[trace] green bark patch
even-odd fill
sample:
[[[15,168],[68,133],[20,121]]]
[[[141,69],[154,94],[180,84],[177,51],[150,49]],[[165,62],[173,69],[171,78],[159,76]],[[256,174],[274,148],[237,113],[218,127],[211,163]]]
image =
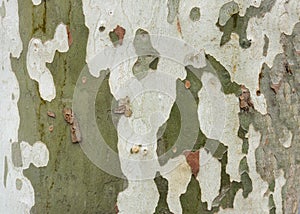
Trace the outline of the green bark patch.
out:
[[[112,107],[113,103],[117,103],[110,91],[109,82],[109,75],[107,75],[103,81],[99,89],[96,99],[95,104],[96,102],[95,109],[96,120],[98,127],[99,131],[107,145],[117,153],[118,152],[117,145],[118,141],[118,137],[116,128],[120,115],[117,115],[113,113],[113,111]]]
[[[246,112],[242,112],[242,110],[239,114],[239,122],[240,124],[238,132],[238,137],[242,139],[243,140],[242,149],[243,154],[248,154],[249,144],[248,139],[246,136],[247,132],[248,134],[249,127],[252,121],[253,115],[254,114],[251,108],[251,111]]]
[[[249,143],[247,138],[245,138],[243,139],[242,150],[243,155],[244,154],[248,154],[249,147]]]
[[[244,158],[240,161],[239,168],[239,174],[243,174],[244,172],[249,173],[249,167],[247,162],[247,158],[246,157],[242,157]]]
[[[264,41],[263,52],[263,56],[267,56],[267,52],[269,47],[269,39],[265,34],[264,37]]]
[[[109,32],[109,36],[111,41],[115,47],[119,45],[122,45],[123,39],[126,32],[126,30],[122,27],[118,25],[117,25],[115,29],[113,31]],[[99,31],[102,32],[106,29],[104,28],[106,27],[102,26],[100,28],[99,26]]]
[[[204,204],[201,200],[201,193],[199,183],[193,175],[189,184],[186,192],[180,196],[180,200],[182,205],[182,209],[184,214],[194,213],[209,214],[214,213],[218,211],[218,208],[214,207],[213,207],[211,211],[208,211],[207,208],[207,204],[205,201]]]
[[[22,188],[23,183],[22,180],[17,178],[16,181],[16,188],[17,190],[21,190]]]
[[[6,189],[7,176],[8,174],[8,169],[7,156],[5,156],[4,163],[4,169],[3,184]]]
[[[269,12],[275,4],[276,0],[264,0],[258,8],[253,6],[248,7],[244,16],[240,16],[235,9],[233,11],[231,15],[231,16],[223,27],[219,22],[216,25],[218,26],[220,30],[223,34],[220,42],[220,46],[224,45],[225,44],[230,41],[231,37],[231,33],[235,33],[239,35],[239,41],[240,47],[246,49],[250,47],[251,45],[251,41],[247,39],[247,29],[249,20],[254,17],[261,18],[265,15],[265,13]],[[220,11],[220,16],[225,13],[227,16],[228,14],[227,7],[222,7]]]
[[[225,69],[226,68],[212,56],[208,54],[206,54],[206,58],[216,73],[221,83],[224,94],[234,94],[237,96],[241,94],[241,92],[240,85],[235,82],[232,82],[231,79],[230,73]]]
[[[205,147],[213,156],[214,157],[220,160],[224,157],[223,156],[226,152],[228,147],[224,145],[224,144],[217,140],[209,139],[207,139],[205,143]]]
[[[269,199],[268,205],[270,210],[269,211],[270,214],[275,214],[276,212],[275,202],[274,201],[273,194],[270,194]]]
[[[183,83],[179,80],[177,80],[176,85],[176,99],[169,117],[169,120],[166,122],[167,126],[164,124],[159,130],[157,134],[158,138],[160,138],[158,143],[158,150],[159,148],[158,157],[165,153],[162,152],[168,153],[160,158],[159,162],[162,164],[166,163],[169,158],[172,158],[182,154],[186,150],[192,150],[196,142],[199,131],[199,123],[197,115],[197,105],[194,99],[192,94],[186,89]],[[174,105],[177,105],[179,111],[175,111]],[[166,131],[161,130],[166,126]],[[170,151],[164,148],[169,148],[172,147]],[[167,139],[168,143],[164,143]],[[161,147],[159,144],[162,144]]]
[[[171,112],[169,118],[164,125],[162,125],[158,131],[158,133],[162,133],[160,138],[158,138],[157,143],[157,153],[158,157],[160,157],[168,151],[173,148],[174,150],[174,154],[176,151],[174,147],[173,147],[178,137],[181,128],[180,117],[180,112],[175,102],[171,110]],[[161,165],[162,165],[166,164],[169,159],[167,157],[163,159],[159,159]]]
[[[249,167],[247,162],[247,158],[245,157],[240,161],[239,168],[239,172],[241,176],[242,187],[243,191],[243,197],[246,198],[253,189],[252,183],[251,179],[249,175]]]
[[[194,67],[189,65],[190,66],[186,66],[185,69],[187,73],[186,79],[183,81],[187,81],[186,80],[190,82],[190,88],[188,89],[192,94],[198,105],[199,101],[198,92],[201,90],[202,86],[201,77],[204,70],[203,69],[199,69],[195,68]]]
[[[248,173],[245,172],[241,174],[241,178],[242,184],[243,193],[242,194],[244,198],[247,198],[250,192],[251,193],[253,189],[251,178],[250,178]]]
[[[168,0],[167,6],[168,8],[168,14],[167,19],[168,23],[172,24],[177,16],[178,15],[178,11],[180,2],[180,0]]]
[[[198,7],[193,7],[190,12],[189,17],[193,22],[199,21],[200,19],[201,14],[200,12],[200,8]]]
[[[82,151],[79,144],[71,144],[70,131],[68,125],[64,120],[62,113],[63,107],[72,107],[73,91],[80,73],[85,65],[86,50],[88,31],[84,24],[84,18],[81,2],[73,0],[63,1],[56,0],[52,1],[44,1],[39,5],[33,6],[31,0],[23,0],[18,2],[19,6],[20,28],[20,33],[23,44],[23,51],[19,59],[11,58],[12,66],[18,80],[20,88],[20,97],[18,103],[20,117],[19,138],[31,144],[39,140],[45,143],[49,151],[50,158],[47,167],[37,168],[32,165],[23,173],[31,182],[35,191],[35,204],[30,213],[87,213],[111,213],[115,213],[115,205],[118,193],[124,190],[127,185],[126,181],[107,174],[95,166]],[[35,37],[45,41],[53,38],[57,25],[62,22],[68,25],[73,42],[67,53],[56,53],[52,64],[46,64],[53,77],[56,88],[56,98],[49,103],[40,98],[37,82],[30,78],[26,69],[26,57],[28,44],[31,38]],[[52,118],[47,115],[47,110],[56,113],[56,118]],[[104,84],[99,93],[106,90],[108,86]],[[112,132],[105,135],[116,137]],[[115,141],[111,141],[113,147]],[[54,128],[50,131],[50,126]]]
[[[206,143],[207,138],[203,133],[199,127],[199,131],[198,136],[193,148],[193,151],[199,150],[199,149],[204,147]]]
[[[4,1],[2,1],[2,5],[0,7],[0,15],[3,19],[6,15],[6,10],[5,6]]]
[[[167,179],[163,178],[162,176],[158,174],[155,178],[154,180],[157,187],[158,191],[160,195],[159,200],[157,206],[155,210],[155,214],[172,214],[172,213],[169,209],[167,202],[168,187],[168,183]]]
[[[142,29],[138,29],[136,32],[135,37],[133,43],[135,50],[135,51],[138,56],[138,58],[134,65],[132,69],[133,73],[139,80],[143,78],[147,75],[150,70],[156,70],[159,62],[159,54],[157,50],[153,48],[150,36],[148,32]]]
[[[15,167],[22,167],[23,165],[21,153],[20,144],[21,143],[15,142],[11,144],[12,156],[12,161]]]

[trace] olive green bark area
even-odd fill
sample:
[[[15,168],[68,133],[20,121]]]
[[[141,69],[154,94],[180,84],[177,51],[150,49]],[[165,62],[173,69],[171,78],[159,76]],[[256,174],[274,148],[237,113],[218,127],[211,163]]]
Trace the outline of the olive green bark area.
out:
[[[15,167],[22,167],[23,165],[21,153],[20,144],[19,142],[15,142],[11,144],[12,161],[12,162]]]
[[[219,209],[217,208],[213,208],[212,211],[208,211],[207,208],[207,203],[202,203],[201,200],[201,193],[198,180],[193,176],[192,176],[191,180],[187,188],[187,192],[185,193],[180,196],[180,199],[182,206],[183,213],[188,214],[188,213],[203,214],[208,214],[216,212]]]
[[[244,16],[240,16],[238,13],[232,14],[231,18],[228,20],[224,26],[221,26],[218,21],[217,24],[216,24],[223,33],[220,43],[221,46],[227,43],[231,38],[231,33],[236,32],[239,36],[239,43],[242,48],[249,48],[251,45],[251,41],[247,39],[247,35],[246,31],[248,26],[248,22],[250,18],[255,17],[262,18],[265,14],[266,13],[270,11],[274,5],[276,1],[277,0],[263,0],[258,8],[251,6],[247,8],[246,13]],[[227,13],[226,8],[221,8],[220,13]]]
[[[126,187],[126,181],[112,176],[105,173],[91,163],[81,149],[79,144],[71,144],[69,125],[64,120],[62,113],[63,107],[72,107],[73,92],[78,76],[85,65],[86,49],[88,31],[84,24],[84,18],[81,1],[77,0],[62,1],[58,0],[44,1],[38,6],[34,6],[31,0],[19,0],[20,33],[23,44],[23,51],[19,59],[12,58],[12,67],[17,77],[20,87],[20,96],[18,104],[20,118],[19,139],[28,142],[32,145],[36,141],[40,140],[46,144],[50,155],[47,167],[37,168],[32,165],[23,174],[30,179],[35,191],[35,204],[30,213],[115,213],[115,204],[118,193]],[[40,98],[37,82],[30,78],[26,69],[26,57],[28,44],[31,38],[35,37],[45,41],[53,38],[57,25],[62,22],[69,25],[73,41],[67,53],[56,53],[52,64],[46,64],[53,76],[56,89],[56,98],[49,103]],[[105,83],[99,91],[106,95],[97,104],[96,109],[100,109],[102,103],[109,107],[111,100],[111,95],[106,92]],[[116,136],[111,132],[106,136],[112,144],[113,149]],[[47,116],[48,109],[56,114],[56,119]],[[54,127],[53,131],[48,130],[50,125]]]
[[[97,93],[95,104],[96,102],[95,110],[96,122],[98,126],[99,131],[101,134],[104,140],[108,145],[111,149],[112,149],[117,153],[118,151],[117,146],[118,140],[118,136],[116,128],[121,115],[114,114],[112,110],[117,106],[117,102],[114,98],[110,91],[109,82],[109,74],[108,74],[103,81],[99,89],[98,94]]]
[[[201,14],[200,12],[200,8],[198,7],[193,7],[190,12],[189,17],[193,22],[199,21],[200,19]]]
[[[272,193],[269,197],[269,203],[268,203],[270,211],[268,212],[271,214],[276,214],[276,210],[275,203],[273,198],[273,194]]]
[[[174,147],[176,140],[177,139],[180,132],[181,126],[180,120],[181,120],[180,112],[175,102],[171,110],[171,112],[169,118],[166,123],[162,125],[158,131],[157,136],[158,136],[157,143],[157,153],[158,157],[162,157],[165,153]],[[160,158],[159,161],[161,165],[162,165],[166,164],[169,159],[169,157],[165,157],[167,158]],[[174,154],[175,152],[177,150],[174,150]]]
[[[157,186],[158,191],[160,195],[159,200],[159,201],[155,210],[155,214],[172,214],[172,213],[169,209],[167,202],[168,186],[168,181],[164,178],[158,173],[156,176],[156,178],[154,180]]]
[[[2,5],[0,7],[0,15],[3,19],[5,17],[6,13],[6,9],[4,3],[4,1],[2,1]]]
[[[269,46],[269,40],[268,36],[264,35],[264,41],[263,52],[263,56],[267,56],[267,54]]]
[[[191,66],[186,67],[187,75],[185,80],[183,81],[178,80],[176,85],[177,89],[177,94],[176,99],[173,105],[170,113],[169,118],[159,129],[157,134],[158,138],[157,147],[157,153],[158,157],[160,157],[170,150],[172,150],[172,155],[159,159],[160,164],[163,165],[171,158],[177,157],[178,155],[182,154],[184,150],[195,150],[199,149],[204,146],[206,138],[199,128],[198,133],[198,138],[196,142],[194,142],[194,147],[190,148],[186,146],[186,142],[179,142],[180,145],[175,145],[181,130],[182,123],[181,119],[182,115],[176,103],[180,102],[178,93],[179,89],[182,90],[187,90],[190,92],[198,105],[199,99],[197,93],[201,89],[202,85],[201,81],[197,76],[201,77],[201,73],[200,69],[196,69]],[[184,81],[190,81],[191,85],[189,89],[184,88]],[[198,118],[196,110],[193,114],[195,114],[195,118]],[[194,72],[198,72],[196,76]]]
[[[207,71],[211,72],[216,74],[220,81],[222,86],[221,90],[222,90],[224,94],[234,94],[237,96],[241,94],[241,90],[240,85],[235,82],[233,82],[232,83],[230,74],[223,65],[212,56],[208,54],[205,55],[208,62]]]

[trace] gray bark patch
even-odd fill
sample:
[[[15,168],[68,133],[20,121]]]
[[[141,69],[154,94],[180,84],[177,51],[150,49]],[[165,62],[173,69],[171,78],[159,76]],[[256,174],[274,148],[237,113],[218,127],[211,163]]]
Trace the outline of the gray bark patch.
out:
[[[12,143],[11,147],[12,151],[12,161],[15,167],[21,167],[23,166],[22,157],[20,146],[21,145],[17,142],[13,142],[15,143]]]

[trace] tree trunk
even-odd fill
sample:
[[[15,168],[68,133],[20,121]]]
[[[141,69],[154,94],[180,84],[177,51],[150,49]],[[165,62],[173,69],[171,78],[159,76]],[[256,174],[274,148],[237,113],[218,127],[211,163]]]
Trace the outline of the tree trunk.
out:
[[[0,5],[1,35],[1,79],[0,178],[0,213],[211,213],[298,213],[300,185],[300,115],[299,111],[300,69],[300,2],[296,0],[257,0],[253,1],[233,0],[191,1],[169,0],[128,1],[48,0],[3,0]]]

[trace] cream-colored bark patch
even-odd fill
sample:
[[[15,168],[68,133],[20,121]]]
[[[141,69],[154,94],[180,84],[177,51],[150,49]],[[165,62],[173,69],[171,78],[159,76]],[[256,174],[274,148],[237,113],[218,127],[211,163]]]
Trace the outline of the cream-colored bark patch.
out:
[[[202,202],[207,202],[208,206],[208,210],[211,210],[213,200],[218,196],[221,182],[221,163],[216,159],[208,152],[204,149],[200,149],[199,162],[200,160],[200,169],[197,178],[198,179],[201,190],[201,198]]]
[[[226,168],[226,172],[230,174],[231,181],[232,180],[240,181],[240,176],[238,170],[238,164],[235,163],[239,162],[243,157],[242,150],[242,141],[237,135],[239,124],[238,112],[240,111],[238,103],[238,98],[233,95],[225,95],[221,90],[221,84],[218,78],[214,74],[204,72],[201,79],[203,85],[202,89],[198,92],[199,100],[198,111],[198,115],[200,123],[200,127],[202,131],[208,138],[218,140],[225,144],[224,145],[228,146],[228,163]]]
[[[125,214],[134,213],[139,214],[150,213],[154,213],[159,197],[159,196],[156,185],[153,180],[145,180],[143,181],[128,181],[128,185],[127,189],[126,189],[118,195],[118,209],[120,214]]]
[[[284,172],[281,170],[280,169],[277,173],[275,180],[275,188],[273,196],[276,209],[276,213],[281,214],[283,213],[283,203],[282,192],[282,188],[286,183],[286,179],[284,177]]]
[[[182,213],[182,209],[180,201],[180,195],[186,192],[187,187],[192,175],[190,166],[188,164],[184,155],[180,155],[167,163],[163,168],[167,169],[168,168],[172,168],[174,163],[176,163],[177,167],[169,172],[165,174],[161,175],[168,180],[168,190],[167,201],[170,211],[174,213]],[[167,171],[169,170],[165,170],[163,171]]]
[[[67,52],[69,48],[68,43],[68,37],[66,27],[63,23],[57,26],[54,37],[53,39],[44,43],[39,39],[33,38],[29,41],[27,56],[27,68],[30,78],[38,82],[40,95],[44,100],[50,101],[54,99],[56,95],[56,91],[52,75],[48,68],[46,67],[46,63],[52,63],[56,50],[60,52]]]
[[[26,142],[24,142],[22,141],[20,146],[21,150],[23,166],[24,169],[27,169],[31,163],[35,166],[38,167],[43,167],[47,165],[49,158],[49,152],[45,144],[40,141],[37,142],[32,145],[34,146],[32,146]]]
[[[293,136],[291,131],[289,131],[285,126],[283,129],[283,137],[282,135],[279,139],[279,141],[285,148],[289,148],[291,146],[292,142],[292,140]]]
[[[198,112],[200,124],[200,127],[202,131],[208,138],[218,140],[220,139],[225,128],[226,118],[226,113],[225,115],[226,107],[226,99],[225,95],[221,91],[221,84],[217,77],[210,73],[205,72],[202,76],[201,80],[203,84],[201,89],[198,94],[199,99]]]

